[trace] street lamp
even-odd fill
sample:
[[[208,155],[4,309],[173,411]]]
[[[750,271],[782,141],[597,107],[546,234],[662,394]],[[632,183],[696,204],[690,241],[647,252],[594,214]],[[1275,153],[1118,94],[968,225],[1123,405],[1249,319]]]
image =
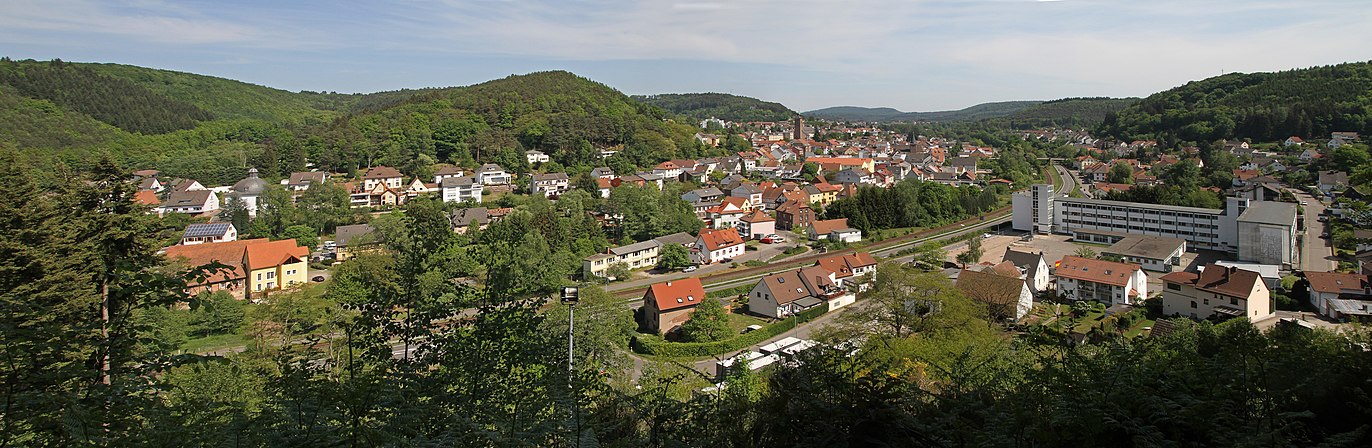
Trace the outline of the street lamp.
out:
[[[573,327],[574,323],[574,311],[575,307],[579,301],[579,287],[563,287],[561,291],[560,298],[561,302],[569,307],[568,348],[568,385],[569,391],[573,390],[574,369],[573,367],[574,351]],[[579,407],[576,402],[576,397],[572,396],[574,431],[572,438],[574,445],[580,447]]]

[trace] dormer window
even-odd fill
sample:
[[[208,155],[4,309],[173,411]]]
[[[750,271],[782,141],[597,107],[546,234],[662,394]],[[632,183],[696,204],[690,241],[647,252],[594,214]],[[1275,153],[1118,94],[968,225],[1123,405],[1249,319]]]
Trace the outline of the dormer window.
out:
[[[678,297],[676,301],[679,303],[683,303],[683,299],[679,298]]]

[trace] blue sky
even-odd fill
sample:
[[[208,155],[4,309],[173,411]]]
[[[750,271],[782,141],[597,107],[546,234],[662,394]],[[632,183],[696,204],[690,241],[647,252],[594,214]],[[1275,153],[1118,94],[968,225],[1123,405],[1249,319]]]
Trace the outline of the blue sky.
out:
[[[398,0],[383,2],[291,0],[196,1],[128,0],[5,0],[0,3],[0,55],[23,58],[122,63],[207,74],[291,90],[366,92],[403,88],[466,85],[529,71],[566,69],[632,94],[715,91],[779,101],[799,111],[838,105],[884,106],[909,111],[956,109],[983,102],[1077,96],[1140,96],[1225,72],[1269,71],[1372,59],[1372,0],[1247,1],[1097,0],[923,0],[891,1],[785,0],[655,1],[542,0]]]

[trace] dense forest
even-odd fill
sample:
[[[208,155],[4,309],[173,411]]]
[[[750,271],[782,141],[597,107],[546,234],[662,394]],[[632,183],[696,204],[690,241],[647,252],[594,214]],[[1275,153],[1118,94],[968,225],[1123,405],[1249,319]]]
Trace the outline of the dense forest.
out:
[[[909,227],[935,227],[994,209],[999,203],[1001,193],[992,188],[983,189],[971,186],[959,188],[937,183],[914,180],[905,180],[888,189],[871,186],[862,186],[855,196],[838,200],[825,209],[828,218],[847,218],[849,225],[866,233],[881,229]]]
[[[989,119],[988,121],[1018,129],[1027,129],[1049,127],[1080,128],[1092,128],[1103,122],[1106,116],[1117,112],[1138,101],[1138,98],[1065,98],[1040,103],[1015,112],[1003,117]]]
[[[63,167],[88,168],[94,153],[106,153],[128,167],[161,169],[168,176],[193,178],[208,184],[228,184],[242,178],[248,166],[257,167],[265,178],[278,179],[308,166],[347,172],[377,164],[397,166],[410,175],[423,175],[435,162],[452,162],[472,168],[493,161],[515,170],[527,170],[524,150],[537,149],[549,153],[560,166],[583,172],[600,163],[624,173],[671,158],[696,157],[717,152],[693,140],[694,124],[676,122],[675,115],[635,101],[608,87],[565,72],[544,72],[511,77],[467,87],[392,91],[363,95],[304,92],[295,93],[212,77],[121,65],[4,60],[0,69],[0,145],[19,150],[22,158],[46,168],[34,171],[40,185],[58,184]],[[129,112],[117,120],[99,115],[96,107]],[[617,150],[620,155],[601,161],[600,151]],[[198,111],[194,114],[170,113],[177,110]]]
[[[414,446],[831,447],[884,446],[1366,446],[1372,442],[1369,334],[1362,328],[1340,334],[1285,325],[1264,333],[1240,318],[1221,324],[1170,321],[1173,331],[1132,338],[1123,335],[1126,324],[1108,320],[1079,339],[1052,327],[1031,327],[1011,337],[944,277],[897,264],[881,265],[863,306],[838,316],[811,337],[827,344],[755,373],[735,371],[713,392],[701,392],[709,383],[670,360],[626,358],[633,323],[624,302],[594,286],[584,286],[575,314],[575,349],[566,351],[568,309],[543,298],[564,281],[558,270],[582,238],[576,212],[534,204],[476,235],[453,234],[443,204],[422,199],[376,223],[388,251],[363,255],[337,268],[328,286],[272,295],[268,302],[234,310],[206,296],[188,297],[179,285],[214,268],[166,265],[151,239],[161,222],[134,204],[125,169],[104,158],[56,194],[39,194],[22,162],[0,151],[0,186],[16,197],[0,203],[0,365],[1,389],[0,446],[187,446]],[[241,324],[249,336],[243,347],[221,356],[184,354],[176,349],[176,332],[186,330],[185,312],[195,333]],[[459,280],[472,275],[488,277],[484,288]],[[1081,317],[1074,311],[1061,316],[1072,329]]]
[[[722,93],[691,93],[689,94],[672,94],[634,95],[633,99],[686,117],[697,121],[712,118],[735,122],[772,122],[789,120],[799,114],[779,103],[763,101],[754,98]]]
[[[1327,138],[1331,132],[1350,131],[1365,134],[1372,132],[1372,72],[1372,63],[1363,62],[1268,73],[1228,74],[1193,82],[1149,96],[1115,114],[1109,115],[1097,129],[1097,134],[1125,140],[1156,139],[1162,142],[1203,142],[1234,138],[1262,141],[1279,141],[1291,136],[1313,139]]]

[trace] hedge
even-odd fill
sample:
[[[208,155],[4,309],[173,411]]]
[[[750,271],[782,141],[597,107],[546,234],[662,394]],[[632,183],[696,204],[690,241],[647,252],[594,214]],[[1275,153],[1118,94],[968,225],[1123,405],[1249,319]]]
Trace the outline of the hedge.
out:
[[[828,311],[827,305],[818,306],[797,314],[795,318],[787,318],[754,331],[742,334],[729,339],[711,342],[670,342],[643,336],[635,336],[631,345],[636,353],[673,358],[697,358],[717,355],[739,350],[757,344],[795,328],[798,324],[808,322]]]

